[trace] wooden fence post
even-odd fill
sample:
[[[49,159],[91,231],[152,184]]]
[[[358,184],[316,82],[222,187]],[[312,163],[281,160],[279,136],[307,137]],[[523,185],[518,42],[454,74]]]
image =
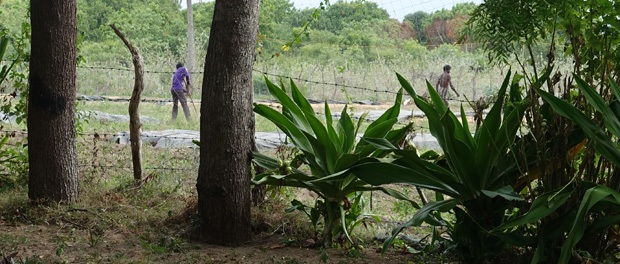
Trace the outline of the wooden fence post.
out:
[[[132,95],[130,99],[128,111],[129,111],[130,123],[130,138],[132,153],[132,159],[135,184],[141,184],[142,178],[142,166],[141,147],[142,143],[141,138],[141,129],[142,125],[139,114],[138,108],[140,101],[141,94],[144,88],[143,81],[144,68],[143,67],[142,58],[139,53],[139,50],[128,42],[123,33],[116,28],[114,24],[111,24],[110,26],[127,47],[132,55],[132,61],[134,65],[135,80]]]

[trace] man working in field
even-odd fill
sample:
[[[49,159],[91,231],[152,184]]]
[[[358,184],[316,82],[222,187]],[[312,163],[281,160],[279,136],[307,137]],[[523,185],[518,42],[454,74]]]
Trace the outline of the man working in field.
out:
[[[446,64],[443,68],[443,72],[439,77],[436,85],[435,86],[440,96],[446,105],[448,105],[449,93],[448,86],[456,93],[457,97],[461,96],[459,94],[454,87],[451,81],[450,70],[451,70],[451,66]]]
[[[190,79],[189,74],[187,70],[182,63],[178,63],[176,66],[177,69],[173,75],[172,82],[172,86],[171,91],[173,100],[172,119],[174,121],[176,120],[178,112],[178,103],[180,102],[187,121],[190,122],[190,111],[187,104],[187,100],[185,94],[191,97],[190,83]],[[186,81],[186,88],[184,88],[184,81]]]

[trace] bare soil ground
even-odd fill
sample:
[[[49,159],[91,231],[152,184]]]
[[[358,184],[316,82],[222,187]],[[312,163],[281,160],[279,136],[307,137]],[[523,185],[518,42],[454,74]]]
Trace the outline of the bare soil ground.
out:
[[[104,210],[95,211],[63,207],[57,208],[23,208],[24,212],[14,209],[15,215],[5,215],[0,218],[0,254],[6,256],[17,253],[10,263],[198,263],[440,263],[427,256],[423,258],[408,253],[400,249],[391,249],[384,255],[380,254],[382,243],[368,238],[361,243],[362,249],[352,249],[334,248],[325,250],[314,246],[314,241],[302,232],[308,229],[307,219],[279,217],[284,213],[272,212],[273,208],[263,213],[255,212],[263,216],[254,217],[253,229],[264,229],[255,232],[251,241],[237,247],[227,247],[206,244],[191,238],[197,234],[191,234],[192,213],[182,212],[161,220],[143,219],[135,219],[138,228],[123,224]],[[274,216],[270,219],[264,213]]]
[[[252,241],[237,247],[225,247],[192,242],[175,245],[176,241],[172,238],[163,238],[160,243],[146,244],[137,234],[130,231],[120,232],[116,231],[105,235],[100,243],[93,245],[84,238],[89,237],[88,230],[76,230],[72,232],[77,239],[61,242],[61,236],[63,229],[71,227],[56,224],[44,225],[3,225],[0,228],[4,240],[12,240],[19,243],[13,248],[3,248],[5,254],[17,252],[16,263],[20,260],[29,263],[206,263],[405,263],[414,261],[414,256],[392,251],[382,256],[379,252],[379,246],[372,246],[359,252],[347,254],[347,250],[339,249],[322,250],[295,246],[285,246],[282,235],[258,234]]]

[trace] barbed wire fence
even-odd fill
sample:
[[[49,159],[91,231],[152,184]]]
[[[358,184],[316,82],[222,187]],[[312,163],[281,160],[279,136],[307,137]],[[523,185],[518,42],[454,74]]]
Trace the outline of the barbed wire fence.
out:
[[[315,79],[311,76],[324,76],[324,72],[318,75],[315,68],[305,75],[303,70],[297,74],[288,74],[277,69],[258,69],[252,69],[257,80],[262,83],[263,76],[277,82],[287,84],[289,79],[304,85],[299,87],[305,90],[305,94],[309,94],[311,102],[321,102],[356,104],[372,104],[383,100],[392,102],[400,87],[399,83],[390,83],[386,85],[378,85],[377,78],[384,78],[393,73],[388,71],[375,75],[358,76],[361,81],[353,81],[353,78],[338,78],[338,73],[334,73],[328,78]],[[79,133],[78,138],[80,151],[79,160],[80,170],[88,171],[92,175],[99,175],[107,172],[124,173],[131,173],[132,168],[129,144],[121,144],[118,139],[120,134],[129,132],[103,132]],[[78,100],[93,101],[128,102],[134,76],[133,68],[101,65],[79,65],[78,70],[78,87],[83,88],[91,85],[89,89],[80,89]],[[143,168],[146,173],[176,174],[178,173],[194,175],[198,172],[199,154],[197,147],[162,148],[152,143],[155,136],[143,134],[143,145],[146,153],[154,153],[155,159],[145,159]],[[142,102],[162,104],[172,101],[166,97],[169,89],[168,77],[172,75],[172,71],[147,69],[144,73],[152,77],[146,79],[146,87],[152,87],[150,96],[157,98],[143,97]],[[256,142],[262,142],[275,148],[288,144],[284,136],[276,140],[256,137]],[[413,130],[411,137],[427,133],[428,129],[424,124],[416,124]],[[271,102],[265,94],[261,95],[264,90],[255,89],[259,101]],[[27,131],[0,131],[0,133],[16,135],[27,137]],[[199,87],[196,80],[201,79],[202,71],[193,71],[194,83]],[[410,117],[398,122],[403,126],[409,123],[415,115],[412,109]],[[175,140],[197,140],[196,137],[174,136]],[[467,103],[460,99],[450,99],[460,103]],[[120,87],[127,87],[127,91],[119,91]],[[319,116],[325,117],[323,113],[315,112]],[[372,120],[362,120],[367,123]],[[359,115],[352,118],[358,119]]]
[[[276,67],[258,66],[253,69],[254,75],[254,91],[256,100],[265,100],[269,98],[263,76],[267,77],[273,82],[288,85],[289,80],[294,81],[309,100],[319,102],[327,100],[351,103],[377,103],[393,101],[397,92],[400,88],[395,72],[402,72],[404,77],[408,79],[416,91],[422,93],[426,92],[426,81],[433,83],[441,72],[441,66],[437,66],[437,71],[413,69],[394,70],[394,67],[380,63],[368,63],[369,69],[362,71],[354,69],[343,72],[335,71],[336,66],[310,65],[305,68],[301,67],[296,73],[292,70],[280,69]],[[130,97],[134,76],[132,68],[104,65],[80,65],[78,69],[78,94],[102,97]],[[490,70],[481,75],[468,69],[463,69],[467,76],[460,76],[453,73],[453,82],[471,101],[483,96],[492,94],[502,80],[501,70]],[[145,89],[143,93],[143,98],[168,98],[173,70],[145,70]],[[199,94],[202,90],[202,79],[203,71],[191,71],[194,94]],[[451,100],[465,103],[464,97],[451,99]],[[169,98],[161,101],[168,102]]]
[[[126,158],[131,156],[131,147],[129,143],[129,131],[120,132],[99,132],[77,133],[78,161],[79,169],[92,177],[112,172],[117,173],[131,174],[133,167],[130,159]],[[152,154],[153,158],[144,158],[142,168],[147,176],[152,173],[167,174],[181,174],[192,177],[197,174],[199,161],[199,145],[175,144],[160,146],[156,142],[161,139],[162,135],[150,135],[144,132],[141,136],[143,143],[143,152]],[[254,136],[260,151],[274,151],[284,146],[293,147],[284,133],[276,132],[277,136],[269,138]],[[13,138],[28,138],[28,132],[23,130],[0,130],[0,135],[8,135]],[[190,142],[199,140],[199,136],[172,135],[166,138],[171,140]],[[414,125],[409,139],[426,133],[429,129],[424,125]],[[401,120],[396,124],[403,126],[410,123],[413,116]],[[372,120],[367,119],[363,122],[371,122]],[[359,120],[359,116],[351,118]]]

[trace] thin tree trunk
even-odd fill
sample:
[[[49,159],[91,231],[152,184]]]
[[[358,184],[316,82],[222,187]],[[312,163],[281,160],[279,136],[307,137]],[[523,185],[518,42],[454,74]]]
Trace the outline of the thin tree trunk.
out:
[[[258,21],[259,0],[254,0],[216,0],[203,78],[202,101],[207,103],[201,104],[200,163],[197,184],[199,214],[203,221],[203,229],[206,242],[222,245],[238,245],[251,239],[250,215],[251,199],[250,185],[251,169],[251,154],[254,129],[252,68],[254,60]]]
[[[138,49],[128,42],[123,33],[116,28],[114,24],[111,24],[110,26],[127,47],[132,55],[132,61],[134,65],[134,69],[135,79],[134,86],[128,109],[130,120],[130,138],[132,154],[133,173],[136,184],[140,183],[142,179],[142,163],[141,148],[142,144],[141,137],[141,129],[142,125],[139,113],[139,104],[144,85],[143,84],[143,78],[144,70],[141,56]]]
[[[37,1],[31,0],[30,5],[30,16],[32,29],[29,84],[30,88],[28,100],[28,117],[27,121],[29,152],[29,170],[28,197],[35,202],[46,202],[50,201],[71,203],[78,199],[78,166],[75,123],[77,28],[76,0],[53,0]]]
[[[187,17],[188,23],[187,40],[188,44],[187,63],[186,63],[188,71],[191,72],[194,70],[195,54],[195,41],[194,34],[193,11],[192,2],[191,0],[187,0]]]

